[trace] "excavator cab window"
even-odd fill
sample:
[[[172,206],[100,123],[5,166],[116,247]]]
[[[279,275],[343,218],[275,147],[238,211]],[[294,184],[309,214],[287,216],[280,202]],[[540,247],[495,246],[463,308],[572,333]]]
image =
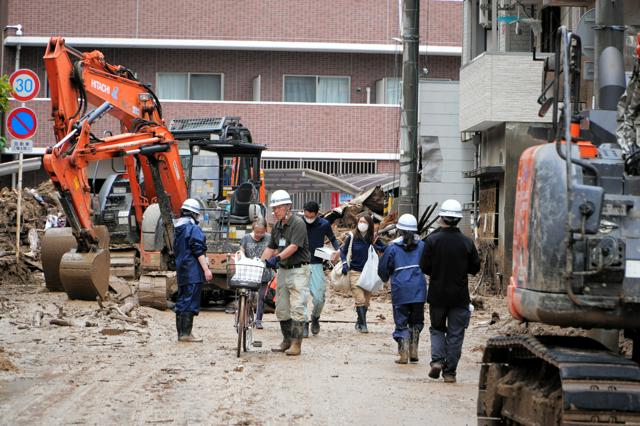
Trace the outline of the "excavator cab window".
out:
[[[216,153],[202,150],[197,154],[193,154],[191,158],[191,176],[189,186],[190,196],[204,200],[214,200],[218,199],[220,195],[219,158]]]

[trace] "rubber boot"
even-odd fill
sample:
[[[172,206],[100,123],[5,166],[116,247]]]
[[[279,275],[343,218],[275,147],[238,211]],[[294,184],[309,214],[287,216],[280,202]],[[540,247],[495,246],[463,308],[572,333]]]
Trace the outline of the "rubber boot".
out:
[[[411,328],[411,334],[409,348],[409,358],[410,362],[415,363],[419,362],[418,352],[419,340],[420,330],[416,327]]]
[[[291,344],[291,334],[292,320],[290,319],[285,321],[280,321],[281,333],[282,331],[283,339],[279,346],[271,348],[271,352],[283,352],[290,348]]]
[[[400,364],[406,364],[408,363],[409,353],[409,339],[400,339],[399,344],[399,359],[395,360],[395,363]]]
[[[179,341],[182,335],[181,318],[181,314],[177,313],[176,314],[176,326],[178,338]]]
[[[362,333],[368,333],[368,330],[366,322],[366,309],[368,309],[364,306],[360,306],[355,309],[357,310],[359,327],[355,328]]]
[[[303,327],[303,338],[308,338],[309,336],[309,322],[305,321]]]
[[[319,334],[320,328],[319,317],[312,316],[311,319],[311,331],[313,335],[315,335]]]
[[[202,343],[204,339],[196,337],[192,333],[194,313],[184,313],[183,315],[182,313],[183,333],[184,333],[182,337],[180,337],[179,341],[184,342],[198,343]]]
[[[361,320],[362,320],[360,312],[359,307],[356,306],[355,309],[356,309],[357,319],[355,325],[355,329],[358,331],[360,331],[361,327]]]
[[[300,355],[301,351],[301,346],[303,337],[304,329],[304,322],[294,321],[293,320],[291,330],[291,345],[289,349],[284,352],[288,356],[296,356]]]

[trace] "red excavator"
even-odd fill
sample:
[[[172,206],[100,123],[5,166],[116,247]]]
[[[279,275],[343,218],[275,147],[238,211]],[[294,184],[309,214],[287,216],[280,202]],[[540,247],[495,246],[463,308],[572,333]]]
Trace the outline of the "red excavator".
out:
[[[51,38],[46,50],[44,61],[49,80],[56,144],[48,149],[43,159],[44,166],[59,193],[61,203],[71,228],[52,229],[47,232],[42,244],[42,258],[47,286],[52,289],[64,289],[71,298],[91,300],[106,295],[109,277],[109,235],[105,227],[94,225],[91,191],[86,172],[87,165],[92,162],[121,157],[124,162],[129,180],[136,220],[141,228],[144,209],[156,199],[160,206],[165,242],[164,247],[171,256],[173,232],[172,217],[178,215],[182,203],[187,197],[185,178],[176,140],[164,124],[160,103],[151,89],[137,80],[128,68],[108,64],[100,51],[84,53],[67,46],[62,38]],[[91,131],[93,123],[107,113],[118,119],[123,133],[103,138],[96,137]],[[139,169],[144,177],[143,187],[137,179]],[[88,104],[99,106],[87,113]]]
[[[250,230],[252,219],[265,214],[265,191],[260,165],[261,152],[267,147],[253,143],[249,130],[240,123],[239,117],[172,120],[170,131],[164,124],[160,102],[148,86],[138,81],[127,67],[109,65],[99,51],[84,53],[67,46],[62,38],[51,38],[44,57],[49,82],[56,143],[44,156],[43,163],[57,190],[70,227],[48,229],[42,242],[42,259],[47,287],[52,290],[63,290],[72,298],[94,300],[107,292],[110,269],[109,232],[115,232],[120,240],[133,234],[135,247],[139,253],[140,269],[144,272],[173,269],[173,217],[178,215],[182,203],[189,195],[201,201],[203,213],[201,225],[208,239],[208,258],[215,278],[205,286],[203,300],[229,300],[227,276],[229,254],[239,250],[239,240]],[[126,169],[110,185],[113,192],[105,196],[110,208],[97,213],[92,197],[86,167],[93,162],[121,157]],[[107,112],[119,120],[122,134],[98,139],[91,130],[93,123]],[[183,164],[178,151],[179,141],[190,154]],[[131,215],[127,202],[119,203],[125,192],[131,196]],[[135,217],[135,225],[126,230],[130,215]],[[98,106],[94,111],[86,112],[88,104]],[[112,226],[97,225],[97,219]]]
[[[536,322],[561,328],[545,328],[538,334],[499,336],[489,339],[484,351],[480,375],[477,413],[479,425],[558,425],[640,424],[640,134],[636,130],[640,115],[639,60],[628,87],[625,80],[622,38],[615,33],[624,29],[618,21],[596,27],[597,88],[597,107],[580,110],[581,39],[561,26],[556,36],[555,56],[546,60],[545,69],[554,71],[555,79],[540,96],[541,114],[553,106],[553,124],[550,141],[526,149],[520,159],[516,195],[512,272],[507,297],[511,315],[525,323]],[[616,8],[622,8],[622,2],[597,2],[596,16],[613,16]],[[622,330],[633,345],[631,354],[621,355],[618,340]]]

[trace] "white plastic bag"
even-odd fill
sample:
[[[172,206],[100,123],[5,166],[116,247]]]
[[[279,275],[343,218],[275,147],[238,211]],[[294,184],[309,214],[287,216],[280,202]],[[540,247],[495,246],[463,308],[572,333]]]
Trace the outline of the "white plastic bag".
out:
[[[241,252],[237,252],[235,259],[235,273],[231,280],[238,283],[260,283],[262,280],[263,273],[265,266],[263,261],[257,258],[252,259],[244,256]]]
[[[378,274],[378,269],[379,259],[374,247],[370,245],[369,249],[367,262],[366,262],[358,282],[358,286],[364,290],[374,293],[378,292],[383,288],[383,283]]]

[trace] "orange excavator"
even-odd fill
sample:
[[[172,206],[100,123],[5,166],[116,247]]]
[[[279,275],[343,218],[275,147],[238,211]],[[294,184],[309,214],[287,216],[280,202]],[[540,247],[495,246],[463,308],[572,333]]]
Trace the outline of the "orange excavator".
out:
[[[128,68],[108,64],[100,51],[85,53],[66,46],[63,38],[50,38],[44,58],[49,83],[56,144],[48,149],[43,159],[44,166],[60,195],[60,200],[70,228],[48,229],[42,244],[42,262],[48,289],[64,290],[72,299],[94,300],[106,294],[109,278],[109,235],[106,227],[94,225],[91,190],[86,172],[88,164],[105,159],[122,158],[128,174],[136,220],[141,227],[145,208],[152,202],[158,201],[164,230],[165,248],[171,257],[173,230],[173,217],[178,215],[182,203],[187,197],[185,178],[176,140],[164,124],[160,102],[148,86],[138,81]],[[121,124],[121,134],[98,139],[92,132],[92,125],[105,114],[113,115]],[[139,169],[144,177],[142,184],[137,180]],[[87,112],[88,104],[98,107]]]

